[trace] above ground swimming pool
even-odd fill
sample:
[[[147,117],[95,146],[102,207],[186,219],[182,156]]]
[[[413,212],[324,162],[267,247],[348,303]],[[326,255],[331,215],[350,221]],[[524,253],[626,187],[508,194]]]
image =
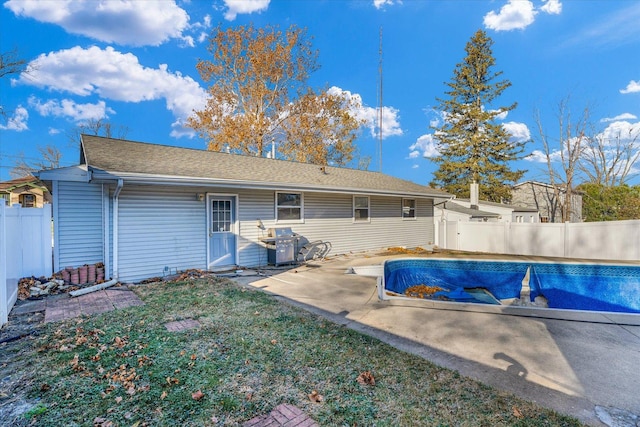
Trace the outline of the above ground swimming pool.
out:
[[[463,303],[539,307],[557,309],[623,313],[640,313],[640,265],[625,265],[512,261],[463,260],[457,259],[410,258],[386,260],[383,265],[383,275],[379,282],[379,299],[408,298]]]

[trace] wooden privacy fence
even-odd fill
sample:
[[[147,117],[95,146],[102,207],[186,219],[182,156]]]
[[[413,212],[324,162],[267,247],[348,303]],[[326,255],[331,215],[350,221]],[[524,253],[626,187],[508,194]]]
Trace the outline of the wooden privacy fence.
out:
[[[9,312],[17,300],[18,282],[22,277],[34,276],[38,277],[43,276],[49,277],[52,273],[52,240],[51,217],[51,205],[46,205],[42,208],[22,208],[18,205],[9,208],[0,202],[0,327],[7,322]]]
[[[591,259],[640,261],[640,220],[576,223],[532,223],[439,221],[436,225],[439,246],[447,249],[508,254]]]

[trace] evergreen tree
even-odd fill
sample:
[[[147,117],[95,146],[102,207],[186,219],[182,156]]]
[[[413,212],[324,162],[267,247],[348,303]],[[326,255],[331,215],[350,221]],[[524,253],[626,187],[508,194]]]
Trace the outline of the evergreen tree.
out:
[[[515,108],[516,104],[494,108],[490,105],[512,84],[507,80],[495,81],[503,72],[494,72],[490,69],[496,64],[491,49],[493,42],[484,31],[478,30],[464,48],[467,54],[462,63],[456,65],[452,81],[446,84],[450,89],[446,93],[447,99],[437,98],[439,110],[443,111],[444,119],[441,125],[433,128],[438,144],[439,155],[431,159],[440,165],[436,172],[432,184],[460,197],[468,197],[470,183],[474,181],[479,182],[481,199],[498,202],[510,199],[510,185],[516,183],[525,172],[521,170],[512,171],[508,163],[521,158],[526,142],[510,142],[510,135],[500,123],[496,123],[496,119]]]

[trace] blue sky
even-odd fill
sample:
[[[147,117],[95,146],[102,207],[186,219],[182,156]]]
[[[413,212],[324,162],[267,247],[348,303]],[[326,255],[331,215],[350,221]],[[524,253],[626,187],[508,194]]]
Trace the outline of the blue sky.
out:
[[[206,142],[181,125],[193,110],[203,107],[207,91],[195,68],[198,58],[207,58],[207,36],[214,26],[269,25],[306,27],[319,54],[320,69],[311,76],[311,86],[340,88],[361,102],[357,114],[368,121],[356,142],[362,154],[371,156],[370,170],[380,170],[376,116],[379,103],[380,29],[383,34],[383,125],[382,172],[423,184],[429,183],[436,166],[429,158],[435,153],[431,125],[442,118],[434,108],[452,77],[455,66],[465,57],[464,47],[476,30],[483,28],[494,41],[495,70],[513,83],[492,107],[519,104],[502,122],[515,139],[532,139],[526,150],[532,156],[512,166],[528,170],[524,178],[549,182],[539,155],[542,148],[534,113],[539,110],[542,125],[549,134],[558,134],[557,103],[568,97],[575,117],[588,105],[592,122],[602,134],[640,133],[640,1],[517,0],[435,0],[277,0],[103,1],[7,0],[0,7],[0,51],[14,50],[30,63],[31,72],[0,80],[0,101],[8,117],[0,119],[0,179],[6,180],[17,157],[22,153],[27,160],[39,157],[37,146],[56,145],[63,153],[62,166],[78,164],[78,148],[70,145],[67,134],[83,121],[104,119],[116,126],[128,127],[127,139],[154,143],[205,149]]]

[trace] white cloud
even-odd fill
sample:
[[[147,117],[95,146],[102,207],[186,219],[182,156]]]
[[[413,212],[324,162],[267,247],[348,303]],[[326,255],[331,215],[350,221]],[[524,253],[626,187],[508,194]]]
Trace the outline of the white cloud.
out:
[[[87,49],[77,47],[41,55],[29,65],[30,74],[22,73],[16,83],[46,88],[54,91],[67,92],[80,96],[98,95],[102,98],[126,102],[138,102],[165,99],[167,108],[176,118],[175,126],[181,126],[194,109],[198,110],[203,108],[206,102],[206,92],[191,77],[169,72],[166,65],[162,64],[156,69],[142,66],[134,54],[115,51],[111,46],[103,50],[95,46]]]
[[[196,34],[195,39],[199,44],[206,40],[209,35],[208,31],[211,27],[211,16],[207,14],[203,18],[202,22],[195,22],[189,26],[189,30]],[[193,42],[194,38],[189,36],[189,39]]]
[[[547,156],[543,151],[539,150],[534,150],[530,155],[524,158],[524,160],[539,163],[547,163]],[[555,162],[561,160],[561,151],[557,150],[550,153],[550,158],[551,162]]]
[[[410,158],[414,158],[422,152],[422,157],[429,158],[434,157],[439,155],[437,148],[437,142],[435,139],[433,134],[426,134],[421,136],[417,139],[415,143],[410,146],[409,149],[412,150],[409,156]]]
[[[391,6],[395,4],[402,4],[402,0],[373,0],[373,4],[376,9],[380,9],[385,7],[386,6]]]
[[[621,143],[629,143],[635,140],[637,149],[640,149],[640,122],[632,123],[625,121],[616,121],[609,124],[601,133],[596,136],[598,138],[602,138],[602,141],[609,141],[613,143],[619,139]]]
[[[506,110],[499,113],[494,117],[499,120],[505,120],[508,115],[509,111],[507,110]]]
[[[499,12],[491,11],[484,17],[484,24],[487,28],[499,31],[507,31],[525,28],[534,22],[536,12],[533,3],[528,0],[510,0],[502,7]]]
[[[35,109],[41,116],[65,117],[69,118],[76,122],[90,120],[96,120],[108,117],[108,114],[113,114],[115,111],[107,107],[105,102],[101,100],[94,104],[89,103],[83,104],[79,104],[72,100],[68,99],[64,99],[60,101],[56,99],[49,100],[44,103],[34,97],[29,97],[29,106]]]
[[[349,99],[356,108],[351,113],[357,118],[365,121],[365,125],[370,131],[371,136],[375,138],[379,138],[379,108],[365,106],[362,101],[361,95],[344,90],[334,86],[329,89],[327,93],[341,93]],[[399,119],[399,110],[393,107],[382,107],[382,135],[383,139],[392,136],[399,136],[403,134],[403,130],[400,126]]]
[[[546,13],[551,14],[560,14],[562,11],[562,3],[558,0],[543,0],[544,4],[540,8],[540,10]]]
[[[12,130],[18,132],[28,130],[27,122],[29,115],[27,109],[19,105],[15,110],[13,116],[7,119],[7,125],[0,124],[0,129],[5,130]]]
[[[151,45],[156,46],[172,38],[182,38],[182,33],[188,25],[189,15],[173,1],[161,0],[151,0],[139,1],[131,0],[109,1],[80,0],[68,1],[35,1],[9,0],[3,4],[17,16],[33,18],[39,21],[59,25],[70,33],[83,35],[103,42],[137,46]]]
[[[507,132],[511,135],[511,140],[515,142],[525,142],[530,140],[531,138],[530,130],[528,128],[526,124],[517,122],[507,122],[502,124]]]
[[[255,12],[261,12],[266,10],[269,6],[270,0],[223,0],[228,9],[224,15],[224,18],[230,21],[234,20],[238,14],[249,14]]]
[[[640,79],[639,81],[631,80],[625,89],[620,89],[620,93],[624,94],[631,93],[635,93],[640,92]]]
[[[624,113],[619,115],[612,118],[604,118],[599,121],[602,122],[612,122],[624,120],[634,120],[638,117],[630,113]]]

